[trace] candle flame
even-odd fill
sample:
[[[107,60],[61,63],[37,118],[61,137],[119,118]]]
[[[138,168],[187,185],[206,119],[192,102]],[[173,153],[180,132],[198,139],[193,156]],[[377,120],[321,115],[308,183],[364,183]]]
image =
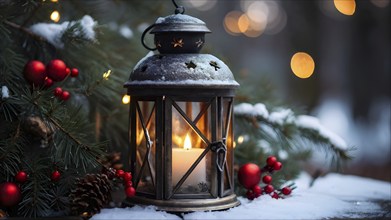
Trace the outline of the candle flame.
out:
[[[184,149],[189,150],[193,147],[192,146],[190,138],[188,134],[187,134],[185,138],[184,145]]]

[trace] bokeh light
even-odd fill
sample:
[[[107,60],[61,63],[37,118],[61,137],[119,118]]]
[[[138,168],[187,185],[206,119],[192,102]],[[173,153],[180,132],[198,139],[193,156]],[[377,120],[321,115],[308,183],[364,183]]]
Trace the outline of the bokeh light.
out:
[[[277,2],[271,1],[247,0],[241,0],[241,11],[232,11],[228,13],[225,17],[224,22],[224,27],[227,32],[232,35],[236,36],[240,35],[244,35],[248,37],[258,37],[264,33],[271,34],[271,35],[279,33],[285,26],[287,22],[287,16],[283,8],[281,8]]]
[[[341,13],[345,15],[349,15],[349,16],[354,14],[355,12],[356,4],[355,0],[334,0],[334,4],[337,10]]]
[[[188,1],[183,1],[184,6],[192,8],[195,8],[200,11],[206,11],[211,9],[216,5],[217,1],[218,0],[186,0]]]
[[[242,14],[241,12],[237,11],[232,11],[228,13],[227,14],[224,19],[224,27],[227,32],[232,35],[237,35],[242,32],[239,30],[238,21]]]
[[[239,31],[243,33],[247,31],[249,29],[250,25],[250,21],[247,15],[246,14],[242,14],[239,18],[238,21],[238,25]]]
[[[244,136],[240,135],[242,136],[239,136],[237,140],[238,144],[242,144],[244,141]]]
[[[130,96],[125,94],[122,99],[122,103],[125,104],[129,104],[130,102]]]
[[[386,7],[390,4],[390,0],[369,0],[376,6],[382,8]]]
[[[60,13],[56,10],[52,12],[50,16],[50,19],[55,22],[58,22],[60,19]]]
[[[297,77],[302,78],[308,78],[313,74],[315,67],[315,63],[312,57],[308,54],[304,52],[298,52],[294,54],[291,59],[291,67],[292,71]]]

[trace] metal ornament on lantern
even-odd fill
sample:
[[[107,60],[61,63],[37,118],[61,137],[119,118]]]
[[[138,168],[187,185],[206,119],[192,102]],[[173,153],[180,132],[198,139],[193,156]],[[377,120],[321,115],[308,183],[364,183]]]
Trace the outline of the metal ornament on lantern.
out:
[[[172,1],[176,7],[175,14],[159,19],[144,31],[142,38],[142,43],[148,50],[159,50],[159,54],[148,56],[138,62],[124,86],[127,90],[127,94],[131,96],[129,122],[129,168],[133,175],[133,185],[136,190],[136,196],[125,199],[127,204],[155,205],[160,210],[175,212],[181,212],[228,209],[240,204],[234,193],[233,153],[234,149],[233,128],[233,110],[234,92],[239,85],[235,80],[231,71],[221,60],[210,54],[198,54],[205,41],[205,33],[210,33],[204,22],[196,18],[183,14],[184,8]],[[143,40],[148,31],[154,35],[155,48],[148,47]]]

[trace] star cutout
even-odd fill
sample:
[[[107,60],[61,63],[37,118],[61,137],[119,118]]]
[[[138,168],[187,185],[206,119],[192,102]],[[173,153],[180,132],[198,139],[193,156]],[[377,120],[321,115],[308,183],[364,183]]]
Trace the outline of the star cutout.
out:
[[[174,48],[179,47],[183,47],[184,41],[183,43],[183,39],[176,40],[174,37],[173,42],[170,43],[172,44]]]
[[[197,66],[193,61],[189,61],[191,62],[185,63],[187,68],[190,69],[191,68],[195,69]]]
[[[198,46],[196,47],[201,47],[202,46],[204,42],[203,43],[202,39],[200,39],[196,42],[194,43]]]
[[[209,64],[216,69],[214,70],[216,71],[222,67],[218,66],[217,62],[213,61],[212,60]]]
[[[155,43],[156,47],[160,48],[161,46],[162,48],[160,41],[156,41]]]

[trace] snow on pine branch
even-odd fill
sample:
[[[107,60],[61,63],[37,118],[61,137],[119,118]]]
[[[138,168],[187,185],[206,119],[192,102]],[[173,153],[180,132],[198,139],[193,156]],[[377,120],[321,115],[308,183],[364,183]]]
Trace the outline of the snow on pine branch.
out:
[[[61,49],[64,47],[63,36],[66,31],[70,28],[80,24],[80,28],[75,29],[73,32],[72,37],[79,37],[89,41],[96,41],[96,36],[94,28],[98,23],[90,16],[86,14],[83,18],[77,21],[66,21],[60,24],[50,23],[38,23],[33,25],[29,28],[31,32],[39,36],[40,36],[46,40],[51,44],[57,48]]]
[[[344,151],[349,149],[345,141],[339,136],[322,125],[317,118],[312,116],[304,115],[295,116],[293,110],[289,109],[280,108],[273,112],[268,111],[264,104],[260,103],[254,105],[247,103],[243,103],[235,106],[234,111],[236,116],[241,116],[254,117],[258,119],[266,122],[272,125],[277,125],[282,127],[286,125],[293,125],[300,129],[305,129],[313,131],[317,133],[321,138],[328,140],[336,149]]]

